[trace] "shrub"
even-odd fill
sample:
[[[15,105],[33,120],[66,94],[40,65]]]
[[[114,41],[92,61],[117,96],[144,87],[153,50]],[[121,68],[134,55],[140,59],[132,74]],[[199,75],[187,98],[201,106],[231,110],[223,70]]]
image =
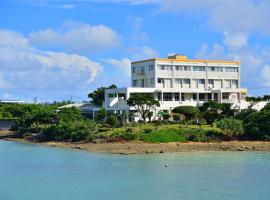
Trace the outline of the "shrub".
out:
[[[191,119],[194,118],[199,111],[198,108],[191,106],[179,106],[175,108],[174,107],[173,112],[179,114],[183,114],[187,119]]]
[[[245,134],[248,138],[252,139],[265,140],[269,140],[270,136],[270,111],[264,110],[263,110],[259,112],[255,112],[249,115],[244,121],[244,126]]]
[[[235,119],[231,117],[227,117],[229,118],[224,118],[218,121],[217,123],[217,127],[224,131],[225,134],[230,137],[234,137],[242,135],[244,133],[243,122],[241,120]]]
[[[106,122],[113,128],[115,128],[118,123],[118,119],[115,115],[111,115],[107,118]]]
[[[152,129],[148,129],[150,128],[147,129],[143,129],[143,132],[146,133],[151,133],[152,131]]]
[[[171,142],[176,142],[185,141],[185,138],[180,135],[174,130],[161,130],[159,131],[154,131],[150,133],[146,134],[142,134],[140,138],[142,140],[147,142],[151,142],[155,143],[160,142],[166,142],[164,143]]]
[[[162,114],[163,120],[165,120],[166,121],[170,119],[171,115],[168,113],[164,113]]]
[[[173,119],[177,122],[179,122],[181,119],[181,114],[175,113],[173,115]]]
[[[206,137],[206,132],[202,129],[195,129],[185,128],[187,129],[182,129],[178,130],[178,134],[185,138],[186,141],[203,142],[207,142],[209,140],[207,136]]]
[[[101,122],[105,120],[107,113],[105,109],[106,108],[101,108],[101,109],[97,111],[95,118],[95,119],[97,122]]]

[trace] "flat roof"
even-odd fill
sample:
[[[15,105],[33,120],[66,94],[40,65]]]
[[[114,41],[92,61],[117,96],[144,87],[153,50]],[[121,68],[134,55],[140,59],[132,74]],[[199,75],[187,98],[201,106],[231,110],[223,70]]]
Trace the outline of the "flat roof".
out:
[[[197,59],[199,60],[191,59],[179,59],[175,58],[177,59],[171,58],[151,58],[153,59],[148,59],[144,60],[131,62],[131,64],[144,63],[142,62],[156,61],[173,62],[201,62],[214,63],[231,64],[235,64],[239,65],[240,63],[240,61],[236,61],[220,60],[203,60]]]

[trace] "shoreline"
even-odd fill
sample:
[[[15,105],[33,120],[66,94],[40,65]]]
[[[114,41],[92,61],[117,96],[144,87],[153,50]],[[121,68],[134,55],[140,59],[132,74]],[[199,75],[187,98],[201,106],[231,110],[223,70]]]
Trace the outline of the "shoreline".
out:
[[[94,143],[56,142],[38,142],[30,141],[25,139],[13,138],[3,138],[4,141],[20,142],[24,143],[41,145],[49,147],[53,147],[67,149],[73,149],[86,151],[93,152],[115,154],[123,154],[127,155],[132,154],[146,154],[169,153],[180,152],[213,151],[270,151],[270,142],[252,141],[242,141],[216,142],[203,143],[197,142],[191,142],[183,143],[179,142],[161,143],[148,143],[137,141],[132,142],[102,143]]]
[[[104,142],[100,143],[72,142],[58,142],[54,141],[46,142],[38,142],[22,138],[17,138],[13,137],[13,133],[10,131],[0,131],[0,140],[18,142],[41,145],[50,147],[54,147],[68,149],[74,149],[87,151],[92,152],[106,153],[113,154],[149,154],[162,153],[185,152],[208,151],[270,151],[270,142],[260,141],[232,141],[212,142],[208,142],[204,143],[200,142],[181,142],[159,143],[148,143],[139,141],[125,142]]]

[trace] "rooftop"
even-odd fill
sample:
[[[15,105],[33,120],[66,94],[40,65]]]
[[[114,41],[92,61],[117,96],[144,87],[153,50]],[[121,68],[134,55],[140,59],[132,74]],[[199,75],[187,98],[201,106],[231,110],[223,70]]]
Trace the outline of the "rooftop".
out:
[[[176,54],[174,55],[169,56],[166,58],[154,58],[145,60],[137,61],[132,62],[132,64],[140,63],[145,62],[152,61],[156,61],[173,62],[198,62],[215,63],[234,64],[240,65],[240,61],[222,60],[210,60],[192,59],[188,59],[188,57],[184,55]]]

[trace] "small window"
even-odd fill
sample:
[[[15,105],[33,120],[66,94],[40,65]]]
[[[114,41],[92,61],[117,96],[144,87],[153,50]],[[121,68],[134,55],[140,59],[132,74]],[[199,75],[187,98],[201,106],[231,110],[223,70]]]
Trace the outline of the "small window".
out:
[[[133,80],[133,86],[137,86],[137,80]]]
[[[163,100],[166,101],[172,101],[172,94],[170,93],[163,93]]]
[[[164,78],[158,78],[158,83],[162,84],[163,82],[164,84]]]
[[[191,71],[191,66],[183,66],[183,70],[186,71]]]
[[[180,100],[180,96],[179,93],[175,93],[175,101],[179,101]]]
[[[158,101],[161,101],[162,100],[161,95],[161,93],[158,93]]]
[[[214,84],[214,80],[212,79],[208,79],[208,84],[213,85]]]
[[[153,71],[154,67],[154,65],[149,65],[148,68],[149,66],[149,71]]]
[[[210,67],[209,66],[208,71],[213,72],[223,72],[223,67]]]
[[[154,84],[154,78],[151,78],[151,84]]]
[[[198,83],[201,84],[205,84],[205,79],[198,79]]]
[[[236,67],[226,67],[225,70],[227,72],[238,72],[238,68]]]
[[[159,65],[159,70],[172,70],[172,66],[170,65]]]
[[[190,79],[183,79],[183,84],[190,84]]]
[[[222,93],[222,99],[229,99],[229,93]]]
[[[205,71],[205,67],[203,66],[193,66],[193,71]]]
[[[133,73],[136,73],[136,67],[133,67],[132,70]]]
[[[180,78],[175,78],[175,84],[177,84],[181,85],[182,83],[182,79]]]
[[[177,71],[181,71],[182,70],[182,66],[175,66],[175,70]]]

